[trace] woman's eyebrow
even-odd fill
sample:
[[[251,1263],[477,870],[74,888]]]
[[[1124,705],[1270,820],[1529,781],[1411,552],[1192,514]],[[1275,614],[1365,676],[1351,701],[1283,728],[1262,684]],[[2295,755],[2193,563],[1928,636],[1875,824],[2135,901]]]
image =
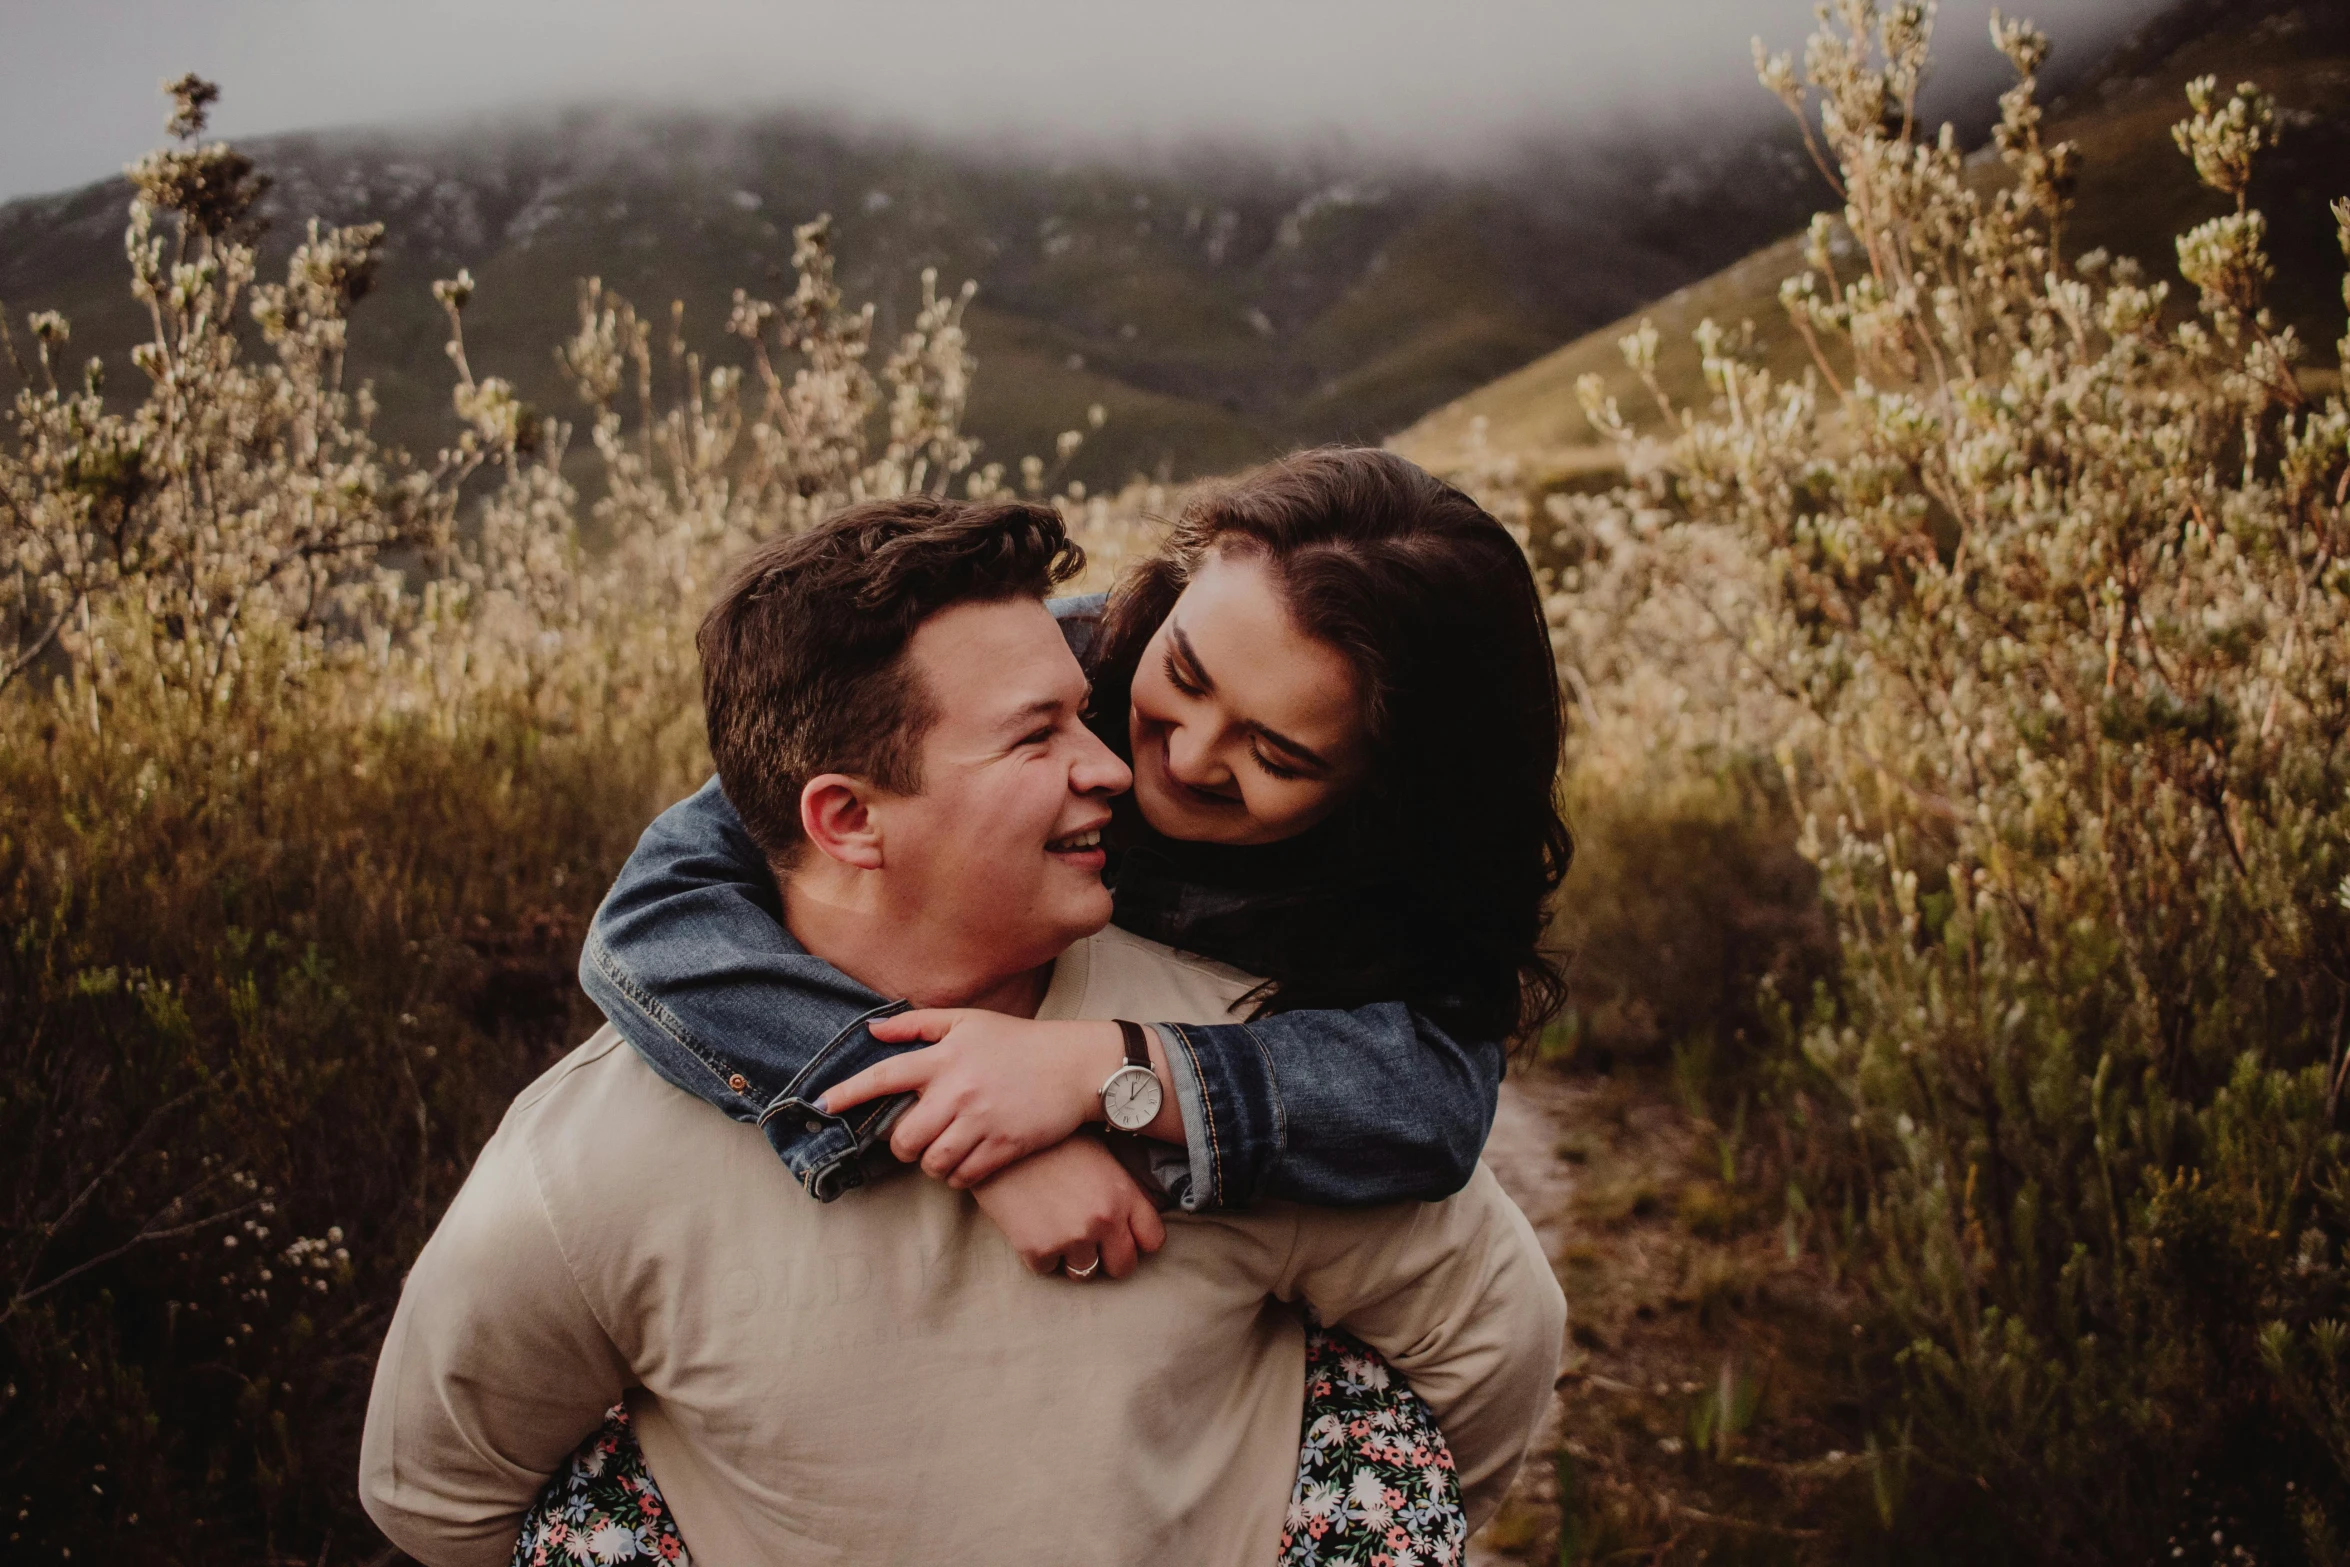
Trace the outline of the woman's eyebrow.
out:
[[[1216,687],[1182,628],[1170,619],[1168,626],[1171,638],[1187,667],[1194,684],[1207,693],[1213,693]]]

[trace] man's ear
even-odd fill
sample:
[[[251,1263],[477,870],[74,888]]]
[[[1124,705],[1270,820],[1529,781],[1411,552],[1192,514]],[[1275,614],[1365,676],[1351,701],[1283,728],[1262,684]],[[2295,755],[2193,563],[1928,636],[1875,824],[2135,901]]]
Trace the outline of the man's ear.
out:
[[[876,792],[868,781],[837,773],[826,773],[809,780],[800,795],[800,820],[805,837],[818,851],[852,868],[877,871],[884,863],[880,828],[870,808]]]

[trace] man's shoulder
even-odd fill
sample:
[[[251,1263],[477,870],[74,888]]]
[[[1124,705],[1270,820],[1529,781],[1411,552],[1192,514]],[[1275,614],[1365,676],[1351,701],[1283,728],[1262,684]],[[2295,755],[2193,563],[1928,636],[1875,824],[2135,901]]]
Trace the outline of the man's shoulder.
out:
[[[588,1038],[558,1060],[515,1097],[508,1115],[529,1112],[550,1101],[586,1091],[613,1069],[603,1064],[616,1052],[626,1055],[625,1042],[617,1029],[607,1022]]]
[[[508,1119],[564,1117],[601,1105],[604,1101],[646,1095],[647,1083],[661,1083],[653,1069],[630,1047],[616,1028],[607,1023],[550,1067],[516,1096],[508,1113]],[[670,1092],[690,1105],[699,1103],[671,1088]],[[653,1099],[649,1108],[663,1107],[659,1099]]]
[[[1230,966],[1178,950],[1110,925],[1071,949],[1085,966],[1082,996],[1073,1000],[1070,1015],[1081,1017],[1127,1017],[1141,1020],[1216,1024],[1243,1020],[1262,981]]]
[[[731,1141],[729,1133],[746,1134],[764,1150],[764,1142],[753,1129],[738,1126],[722,1112],[666,1082],[608,1023],[526,1087],[513,1101],[484,1159],[495,1149],[510,1157],[526,1158],[540,1169],[558,1168],[575,1178],[593,1177],[593,1185],[617,1182],[622,1188],[657,1171],[674,1171],[680,1159],[714,1151]]]

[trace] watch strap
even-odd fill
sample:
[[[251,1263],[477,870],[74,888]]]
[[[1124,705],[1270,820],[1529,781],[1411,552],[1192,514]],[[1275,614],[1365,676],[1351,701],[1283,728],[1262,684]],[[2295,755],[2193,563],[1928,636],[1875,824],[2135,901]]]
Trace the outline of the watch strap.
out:
[[[1144,1027],[1139,1023],[1123,1019],[1116,1019],[1124,1040],[1126,1065],[1152,1070],[1152,1060]]]

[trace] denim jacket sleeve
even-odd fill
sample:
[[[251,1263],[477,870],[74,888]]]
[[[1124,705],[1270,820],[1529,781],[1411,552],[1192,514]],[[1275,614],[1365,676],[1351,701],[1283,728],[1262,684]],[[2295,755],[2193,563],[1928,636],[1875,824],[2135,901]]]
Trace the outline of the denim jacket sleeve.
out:
[[[1197,1086],[1196,1113],[1191,1094],[1181,1095],[1193,1156],[1186,1208],[1239,1208],[1277,1197],[1319,1206],[1356,1206],[1447,1197],[1468,1183],[1493,1122],[1507,1052],[1502,1042],[1459,1041],[1402,1003],[1389,1002],[1348,1011],[1312,1010],[1273,1014],[1235,1025],[1160,1025],[1180,1048]]]
[[[902,1101],[881,1100],[835,1117],[815,1108],[823,1091],[902,1047],[874,1041],[866,1024],[905,1007],[871,992],[791,941],[765,862],[714,779],[694,795],[667,810],[648,828],[592,921],[579,965],[582,986],[622,1035],[667,1081],[760,1128],[802,1186],[822,1201],[865,1183],[875,1148]]]

